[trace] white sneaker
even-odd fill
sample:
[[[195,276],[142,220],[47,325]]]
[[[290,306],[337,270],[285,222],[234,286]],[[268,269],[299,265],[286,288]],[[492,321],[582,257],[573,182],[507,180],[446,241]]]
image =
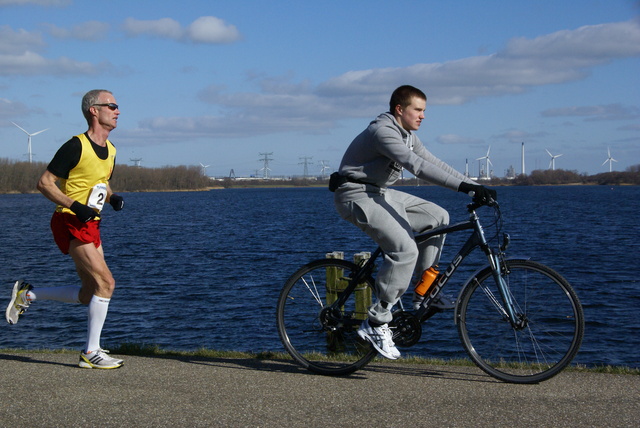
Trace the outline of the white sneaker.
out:
[[[363,339],[369,341],[376,350],[384,357],[390,359],[398,359],[401,355],[397,348],[396,348],[392,338],[392,333],[387,324],[384,324],[380,326],[374,327],[370,325],[368,320],[364,320],[361,324],[357,334]]]
[[[33,288],[31,285],[23,281],[16,281],[12,290],[12,296],[9,305],[8,305],[5,313],[6,319],[9,324],[15,324],[18,322],[19,316],[23,314],[30,305],[30,302],[27,298],[27,292]]]
[[[84,368],[109,369],[113,369],[121,367],[124,363],[124,361],[119,359],[113,358],[107,355],[108,351],[102,349],[98,349],[89,353],[81,352],[79,362],[79,367]]]
[[[439,294],[436,298],[431,305],[432,308],[444,310],[454,309],[456,306],[456,300],[442,294]],[[417,311],[425,297],[414,292],[413,297],[413,309]]]

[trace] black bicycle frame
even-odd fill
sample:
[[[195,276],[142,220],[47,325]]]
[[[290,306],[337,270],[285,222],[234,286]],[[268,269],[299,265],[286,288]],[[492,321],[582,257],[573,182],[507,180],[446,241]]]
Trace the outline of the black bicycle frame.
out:
[[[434,229],[416,236],[416,242],[420,243],[434,236],[465,230],[474,229],[472,233],[444,272],[438,277],[438,281],[428,295],[426,295],[415,315],[421,320],[426,316],[429,311],[431,304],[450,279],[464,259],[473,251],[478,247],[482,247],[486,255],[490,256],[491,252],[485,239],[483,231],[476,214],[472,212],[470,220],[452,225]]]
[[[487,257],[497,285],[506,308],[506,315],[514,327],[518,326],[519,321],[514,312],[510,294],[500,272],[501,264],[498,257],[491,249],[486,240],[483,229],[475,210],[471,210],[470,219],[467,221],[432,229],[415,236],[415,242],[420,243],[435,236],[466,230],[474,230],[447,268],[439,278],[436,285],[425,298],[416,314],[419,319],[428,315],[431,304],[450,279],[465,258],[479,246]],[[340,307],[344,305],[347,299],[353,292],[357,285],[361,283],[366,277],[372,275],[376,259],[382,254],[382,250],[379,246],[371,256],[355,273],[354,277],[349,279],[349,284],[331,306]]]

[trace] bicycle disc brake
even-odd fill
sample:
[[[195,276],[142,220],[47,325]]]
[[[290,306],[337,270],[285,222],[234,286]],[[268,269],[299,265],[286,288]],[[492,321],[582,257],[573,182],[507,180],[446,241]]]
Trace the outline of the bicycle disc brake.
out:
[[[422,326],[420,322],[412,313],[405,311],[398,311],[393,314],[393,320],[388,324],[393,333],[393,340],[396,345],[403,347],[408,347],[412,346],[418,342],[421,336],[422,330]]]

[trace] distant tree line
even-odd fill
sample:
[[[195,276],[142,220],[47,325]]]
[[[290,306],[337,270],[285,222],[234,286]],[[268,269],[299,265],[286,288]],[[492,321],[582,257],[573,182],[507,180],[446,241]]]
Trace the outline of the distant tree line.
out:
[[[576,171],[562,170],[534,170],[528,175],[519,175],[511,179],[494,177],[488,181],[480,180],[480,183],[496,186],[513,185],[524,186],[547,185],[569,185],[574,184],[597,185],[640,185],[640,165],[635,165],[628,168],[623,172],[615,172],[600,173],[595,175],[581,174]],[[414,178],[410,178],[397,183],[407,185],[428,184],[425,182]]]
[[[0,193],[9,193],[11,192],[26,193],[32,192],[36,190],[37,181],[45,169],[47,164],[40,162],[29,163],[27,162],[16,162],[8,159],[0,158]]]
[[[110,184],[115,192],[141,191],[201,190],[211,186],[211,179],[203,175],[201,168],[194,166],[170,166],[158,168],[144,168],[117,164]],[[41,175],[47,167],[47,163],[41,162],[19,162],[0,158],[0,193],[28,193],[36,191],[36,184]]]
[[[613,172],[601,173],[594,175],[580,174],[576,171],[562,170],[535,170],[529,175],[521,175],[511,180],[503,179],[497,179],[495,184],[506,184],[521,185],[551,185],[574,184],[618,185],[640,185],[640,165],[635,165],[622,172]]]
[[[167,166],[159,168],[148,168],[123,165],[117,165],[110,184],[114,191],[160,191],[183,190],[199,190],[211,187],[211,178],[202,174],[202,168],[195,166]]]
[[[167,166],[159,168],[148,168],[117,164],[111,183],[115,192],[154,191],[202,190],[212,187],[211,179],[203,175],[200,166]],[[489,185],[520,185],[524,186],[541,185],[591,184],[600,185],[640,185],[640,164],[628,168],[623,172],[610,172],[593,175],[580,174],[576,171],[560,170],[536,170],[528,175],[520,175],[513,179],[494,178],[489,181]],[[0,193],[26,193],[35,192],[38,179],[47,166],[44,162],[27,163],[0,158]],[[260,186],[271,187],[275,185],[298,186],[320,186],[327,185],[328,180],[296,178],[289,181],[279,181],[259,179],[251,180],[238,180],[227,178],[217,185],[227,188],[236,187]],[[412,178],[396,183],[400,185],[417,185],[419,180]]]

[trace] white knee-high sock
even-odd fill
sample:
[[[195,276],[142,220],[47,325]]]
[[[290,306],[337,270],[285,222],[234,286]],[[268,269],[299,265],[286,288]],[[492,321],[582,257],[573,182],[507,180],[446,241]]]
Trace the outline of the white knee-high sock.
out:
[[[101,332],[105,322],[108,310],[110,299],[101,297],[94,295],[89,303],[88,312],[87,341],[85,349],[86,353],[94,351],[100,348],[100,342]]]
[[[42,287],[34,288],[27,293],[28,299],[32,301],[38,300],[52,300],[70,303],[80,303],[79,298],[80,286],[69,285],[71,286],[51,287]]]

